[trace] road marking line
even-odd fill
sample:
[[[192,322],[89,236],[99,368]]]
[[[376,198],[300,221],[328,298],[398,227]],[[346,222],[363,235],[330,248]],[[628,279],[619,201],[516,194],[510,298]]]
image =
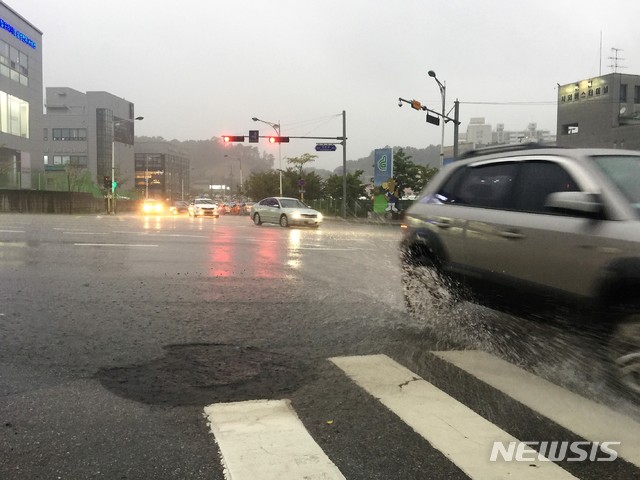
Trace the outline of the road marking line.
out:
[[[150,233],[146,232],[126,231],[113,231],[112,234],[127,234],[140,236],[167,237],[174,237],[197,238],[210,238],[206,235],[180,234],[170,234]]]
[[[64,231],[63,234],[74,235],[109,235],[109,233],[107,232],[97,232],[77,231]]]
[[[23,230],[0,230],[0,233],[25,233],[25,231]]]
[[[214,404],[207,406],[204,410],[209,420],[209,426],[219,446],[226,479],[237,480],[297,480],[301,479],[318,480],[341,480],[345,478],[309,434],[291,406],[289,400],[254,400],[252,401]]]
[[[595,442],[611,441],[622,442],[616,448],[619,456],[640,467],[640,423],[603,405],[592,401],[558,386],[486,352],[470,350],[468,351],[453,351],[433,352],[434,354],[513,398],[528,407],[587,440]]]
[[[554,463],[548,461],[518,462],[489,461],[493,443],[519,441],[453,398],[385,355],[366,356],[338,357],[330,359],[363,389],[376,398],[461,469],[472,478],[562,479],[575,477]]]
[[[110,247],[157,247],[160,245],[154,244],[118,244],[98,243],[74,243],[74,246],[87,246]]]

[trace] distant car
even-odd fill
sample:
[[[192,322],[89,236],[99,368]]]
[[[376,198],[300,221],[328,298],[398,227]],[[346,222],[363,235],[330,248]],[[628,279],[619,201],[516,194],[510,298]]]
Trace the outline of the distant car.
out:
[[[257,226],[263,223],[276,223],[283,227],[288,227],[293,225],[308,226],[315,228],[319,227],[323,219],[322,213],[312,209],[297,199],[293,198],[279,197],[268,197],[253,205],[251,211],[251,218]]]
[[[208,198],[195,198],[191,203],[188,208],[189,215],[195,217],[202,216],[206,216],[219,217],[219,211],[217,203],[212,200]]]
[[[252,208],[254,204],[254,202],[246,202],[243,206],[243,211],[240,213],[243,215],[251,215]]]
[[[144,214],[159,214],[163,213],[165,206],[161,201],[154,199],[145,199],[142,204],[141,209]]]
[[[189,209],[189,202],[180,200],[176,201],[175,200],[169,208],[170,213],[175,214],[177,214],[188,213]]]

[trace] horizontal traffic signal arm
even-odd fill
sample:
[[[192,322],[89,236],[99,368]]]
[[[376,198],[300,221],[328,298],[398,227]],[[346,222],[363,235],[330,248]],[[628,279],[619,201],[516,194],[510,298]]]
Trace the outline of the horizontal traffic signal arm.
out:
[[[399,101],[398,106],[402,107],[403,103],[409,104],[413,109],[425,111],[443,119],[447,122],[451,121],[452,122],[456,123],[455,119],[434,110],[432,110],[422,105],[420,101],[414,100],[408,100],[400,97],[398,100]],[[456,122],[459,124],[462,122]]]
[[[225,143],[236,142],[244,142],[245,138],[244,136],[223,135],[222,138]]]

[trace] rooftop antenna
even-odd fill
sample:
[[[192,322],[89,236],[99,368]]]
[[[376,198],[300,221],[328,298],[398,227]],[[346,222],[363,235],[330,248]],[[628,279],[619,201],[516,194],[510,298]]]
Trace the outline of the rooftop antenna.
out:
[[[607,58],[611,60],[612,60],[612,64],[609,65],[609,67],[613,68],[613,73],[617,73],[618,68],[626,68],[626,67],[619,65],[619,62],[626,59],[618,57],[618,53],[624,50],[617,48],[613,47],[611,48],[612,54],[613,55]]]
[[[600,39],[599,58],[599,76],[603,75],[602,74],[602,31],[600,31]]]

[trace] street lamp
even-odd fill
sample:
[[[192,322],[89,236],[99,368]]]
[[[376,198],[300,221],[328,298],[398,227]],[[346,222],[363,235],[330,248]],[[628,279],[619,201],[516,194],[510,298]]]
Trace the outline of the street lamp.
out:
[[[281,160],[282,159],[281,152],[281,143],[278,143],[279,153],[278,167],[279,173],[279,194],[281,198],[283,195],[282,167]],[[281,125],[280,127],[280,122],[274,123],[262,120],[256,117],[251,118],[255,122],[261,122],[271,126],[276,132],[278,137],[281,137],[280,131]]]
[[[446,88],[445,84],[441,83],[433,70],[428,71],[428,75],[434,79],[437,83],[439,87],[442,99],[442,116],[441,120],[442,124],[441,133],[440,163],[441,168],[444,164],[444,146],[445,124],[445,114],[446,116],[445,108],[446,92]]]
[[[111,132],[112,136],[112,140],[111,165],[111,206],[109,213],[115,213],[116,202],[115,199],[115,129],[116,125],[125,122],[129,122],[133,123],[135,119],[136,120],[142,120],[145,118],[141,116],[132,119],[124,119],[116,120],[112,121],[112,127]]]

